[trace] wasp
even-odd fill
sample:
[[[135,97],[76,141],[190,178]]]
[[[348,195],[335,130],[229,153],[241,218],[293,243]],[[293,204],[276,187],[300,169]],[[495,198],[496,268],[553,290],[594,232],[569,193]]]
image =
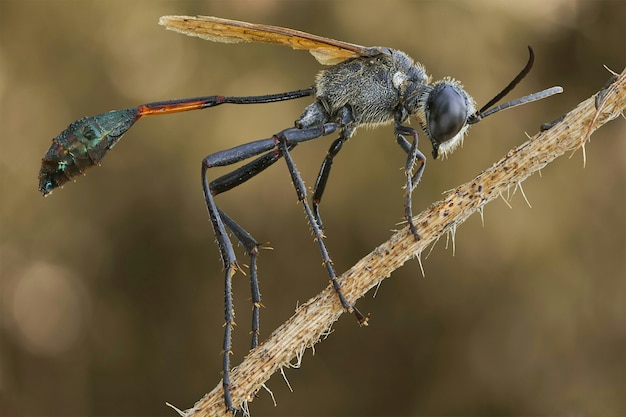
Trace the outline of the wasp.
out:
[[[469,126],[498,111],[544,98],[563,91],[561,87],[554,87],[492,108],[530,72],[534,59],[533,49],[529,47],[530,57],[525,67],[503,90],[478,111],[474,101],[459,82],[449,77],[433,82],[423,66],[401,51],[385,47],[365,47],[282,27],[250,23],[208,16],[163,16],[159,23],[167,28],[184,34],[222,43],[257,42],[281,45],[310,52],[319,63],[329,67],[318,72],[313,86],[302,90],[259,96],[236,97],[217,95],[151,103],[83,118],[72,123],[54,139],[43,159],[39,177],[39,190],[46,195],[101,162],[105,155],[134,123],[142,117],[209,108],[224,104],[258,104],[312,97],[313,101],[291,127],[274,134],[269,138],[254,141],[209,155],[202,160],[201,177],[204,198],[225,271],[225,318],[223,350],[223,384],[225,406],[229,409],[235,410],[230,391],[230,371],[231,335],[234,323],[231,283],[232,276],[240,269],[228,232],[237,239],[250,259],[249,265],[253,308],[251,348],[258,345],[261,298],[257,278],[256,258],[261,244],[215,204],[215,197],[247,181],[281,159],[285,160],[299,200],[302,204],[322,256],[323,264],[341,304],[346,311],[353,312],[361,325],[366,325],[368,317],[359,311],[343,294],[324,241],[323,226],[319,209],[334,159],[345,143],[363,126],[391,125],[397,143],[406,155],[405,174],[404,218],[412,235],[419,240],[419,231],[413,222],[412,195],[424,172],[427,157],[418,149],[418,130],[407,124],[412,116],[431,143],[433,159],[450,154],[462,143]],[[306,187],[290,153],[298,144],[336,133],[321,166],[309,205]],[[210,168],[245,162],[243,165],[211,181],[206,178]]]

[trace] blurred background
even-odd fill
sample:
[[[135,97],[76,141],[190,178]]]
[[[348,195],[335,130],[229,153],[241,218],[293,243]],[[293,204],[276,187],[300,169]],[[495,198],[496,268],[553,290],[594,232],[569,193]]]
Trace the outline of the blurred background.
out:
[[[626,61],[626,4],[622,1],[279,1],[0,1],[0,86],[1,102],[0,415],[85,416],[176,415],[164,402],[186,409],[220,382],[224,277],[199,185],[201,161],[207,154],[269,135],[291,126],[311,99],[255,106],[233,106],[146,119],[134,126],[99,167],[44,199],[37,190],[39,164],[52,139],[77,118],[154,101],[203,95],[257,95],[310,87],[320,66],[308,53],[270,45],[216,44],[167,31],[156,23],[165,14],[205,14],[288,27],[363,45],[382,45],[403,50],[425,65],[436,80],[448,75],[460,80],[481,106],[503,88],[527,62],[526,44],[535,47],[536,66],[510,98],[558,85],[565,87],[562,95],[502,113],[472,127],[463,147],[445,161],[430,160],[413,200],[416,213],[441,198],[443,192],[471,179],[539,129],[600,89],[610,76],[603,64],[620,73]],[[340,318],[329,338],[306,353],[301,370],[286,370],[293,394],[278,374],[268,381],[279,405],[263,390],[251,405],[253,415],[584,415],[625,416],[625,121],[617,118],[592,136],[584,168],[581,153],[559,159],[523,184],[531,209],[519,193],[510,198],[511,209],[501,199],[485,207],[483,224],[477,215],[457,229],[455,252],[441,240],[423,260],[425,278],[416,260],[408,263],[358,305],[372,315],[369,328],[359,328],[351,315]],[[218,204],[257,238],[275,249],[261,252],[259,267],[264,308],[261,317],[262,338],[289,317],[296,307],[327,286],[327,278],[284,165],[280,162],[259,177],[218,198]],[[339,274],[388,238],[403,216],[403,155],[389,127],[359,131],[337,157],[322,206],[329,250]],[[234,280],[236,316],[233,363],[239,363],[249,347],[250,309],[248,277],[238,274]],[[308,185],[312,186],[332,136],[300,146],[292,153]],[[429,157],[432,148],[423,135],[420,148]]]

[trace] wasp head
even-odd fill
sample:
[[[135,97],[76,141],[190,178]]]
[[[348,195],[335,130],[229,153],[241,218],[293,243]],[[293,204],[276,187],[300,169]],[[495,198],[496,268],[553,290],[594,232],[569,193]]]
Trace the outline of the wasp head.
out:
[[[459,82],[450,78],[446,78],[427,87],[416,93],[417,99],[413,107],[423,129],[430,139],[433,145],[433,155],[436,160],[440,152],[444,156],[455,150],[462,141],[469,126],[478,122],[490,115],[503,110],[542,99],[563,92],[562,88],[557,86],[492,107],[512,90],[529,72],[534,62],[534,52],[529,45],[529,60],[521,71],[505,88],[479,110],[476,111],[474,101],[464,90]]]
[[[467,123],[469,116],[475,113],[475,104],[473,100],[464,90],[459,82],[449,78],[437,82],[431,87],[425,90],[421,96],[417,115],[422,128],[429,138],[433,146],[433,156],[436,160],[439,154],[446,156],[451,153],[461,144],[469,126]]]

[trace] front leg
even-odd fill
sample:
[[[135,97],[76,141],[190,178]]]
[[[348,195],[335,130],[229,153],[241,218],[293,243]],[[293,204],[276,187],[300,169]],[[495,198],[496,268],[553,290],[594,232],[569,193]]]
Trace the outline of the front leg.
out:
[[[405,166],[406,182],[405,218],[409,226],[409,229],[417,241],[421,239],[413,222],[412,203],[412,193],[419,182],[425,168],[426,159],[424,155],[418,148],[418,134],[416,130],[410,127],[404,126],[396,121],[395,127],[396,141],[407,154],[407,158]],[[410,144],[403,135],[411,135],[414,141]],[[416,172],[412,174],[417,160],[420,164]]]

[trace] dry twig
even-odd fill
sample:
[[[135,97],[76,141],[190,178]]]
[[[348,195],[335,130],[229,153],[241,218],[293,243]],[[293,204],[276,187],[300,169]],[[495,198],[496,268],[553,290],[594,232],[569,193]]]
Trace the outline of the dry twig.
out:
[[[626,107],[626,69],[610,85],[580,104],[550,129],[537,134],[515,149],[471,181],[450,192],[446,197],[415,217],[414,221],[420,232],[421,240],[417,242],[406,228],[394,234],[389,240],[378,247],[339,278],[344,294],[350,302],[358,299],[410,259],[418,256],[421,252],[445,233],[452,232],[471,215],[512,187],[517,187],[528,177],[568,151],[579,148],[597,128],[620,115]],[[240,365],[231,372],[231,391],[233,403],[247,410],[247,402],[252,401],[254,395],[277,370],[291,366],[294,359],[299,363],[305,350],[317,343],[344,311],[333,289],[330,284],[325,290],[299,307],[293,316],[271,334],[267,340],[248,354]],[[179,413],[185,416],[219,416],[228,415],[223,402],[221,381],[217,387],[203,397],[190,409]]]

